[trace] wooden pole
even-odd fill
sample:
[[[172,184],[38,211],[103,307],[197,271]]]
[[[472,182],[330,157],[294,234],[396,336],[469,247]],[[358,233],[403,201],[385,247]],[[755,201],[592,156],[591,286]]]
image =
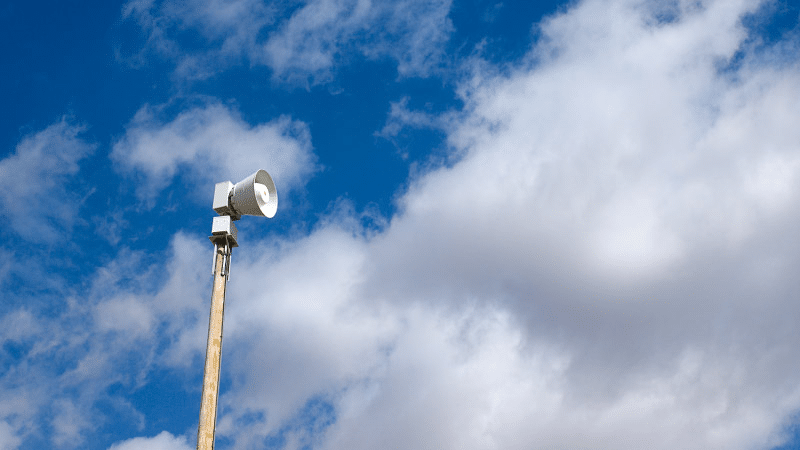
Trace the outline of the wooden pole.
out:
[[[229,262],[231,247],[225,238],[214,242],[216,251],[213,277],[214,275],[209,323],[200,415],[197,442],[197,450],[213,450],[214,446],[219,384],[221,347],[222,343],[225,295],[229,266]]]

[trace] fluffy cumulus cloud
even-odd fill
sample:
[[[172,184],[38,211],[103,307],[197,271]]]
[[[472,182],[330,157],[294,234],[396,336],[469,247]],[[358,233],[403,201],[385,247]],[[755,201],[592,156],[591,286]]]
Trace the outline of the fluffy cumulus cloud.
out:
[[[797,342],[795,283],[798,174],[800,76],[794,64],[771,65],[750,55],[748,31],[741,20],[760,6],[752,2],[674,2],[668,12],[646,1],[583,1],[541,24],[541,39],[524,63],[503,76],[480,70],[463,86],[465,112],[446,118],[450,142],[459,160],[415,178],[386,231],[366,238],[347,215],[322,226],[308,238],[239,252],[226,327],[227,367],[234,382],[223,394],[219,433],[245,448],[278,442],[289,448],[497,448],[767,448],[780,444],[800,401]]]
[[[134,60],[141,62],[150,49],[177,61],[176,73],[180,79],[206,78],[231,65],[247,61],[252,65],[265,65],[271,68],[275,79],[318,82],[328,81],[335,66],[358,55],[370,58],[387,58],[395,59],[400,75],[426,75],[440,64],[445,44],[452,30],[449,18],[451,0],[412,0],[390,1],[348,0],[320,0],[285,2],[266,2],[259,0],[211,1],[135,0],[127,3],[124,9],[124,17],[137,23],[147,37],[142,50]],[[201,50],[193,50],[185,45],[183,37],[192,31],[198,33],[208,44]]]
[[[79,162],[94,150],[94,146],[80,136],[86,130],[64,118],[42,130],[23,138],[13,153],[0,161],[0,205],[9,225],[16,233],[29,240],[39,242],[54,242],[71,229],[80,206],[81,199],[65,186],[80,169]]]
[[[751,2],[707,2],[701,5],[676,4],[669,22],[647,2],[587,1],[541,25],[542,41],[531,53],[529,63],[501,77],[479,73],[465,89],[466,114],[451,124],[450,142],[462,155],[457,165],[420,177],[403,200],[405,211],[374,244],[376,261],[366,284],[371,295],[458,307],[472,297],[511,311],[533,350],[542,342],[560,349],[552,357],[569,363],[544,365],[554,372],[529,372],[531,380],[558,379],[544,397],[526,397],[526,409],[516,411],[513,397],[493,408],[475,406],[474,416],[487,418],[484,435],[504,447],[539,445],[548,448],[766,448],[798,405],[795,356],[788,356],[798,332],[788,318],[797,314],[791,292],[798,252],[788,247],[797,220],[798,130],[790,124],[798,118],[800,80],[796,66],[771,67],[747,55],[747,33],[740,20],[759,6]],[[728,63],[741,56],[741,68],[731,71]],[[499,387],[493,383],[484,384],[486,396]]]
[[[141,109],[129,125],[125,136],[115,144],[111,156],[123,170],[131,170],[145,176],[139,194],[144,198],[151,198],[172,182],[174,176],[183,168],[199,185],[229,178],[235,182],[251,174],[253,167],[270,167],[270,173],[278,183],[288,189],[298,187],[314,169],[314,161],[308,129],[304,123],[281,117],[269,122],[253,126],[244,121],[236,111],[218,103],[186,110],[167,123],[159,120],[153,108],[147,106]]]
[[[151,438],[138,437],[119,443],[112,445],[109,450],[188,450],[192,448],[183,437],[177,437],[165,431]]]

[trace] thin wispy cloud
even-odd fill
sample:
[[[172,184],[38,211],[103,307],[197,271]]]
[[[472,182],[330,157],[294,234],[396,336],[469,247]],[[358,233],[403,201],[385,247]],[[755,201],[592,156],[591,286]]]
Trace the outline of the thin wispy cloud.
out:
[[[396,61],[399,74],[406,76],[426,75],[442,63],[443,51],[453,27],[448,17],[451,2],[447,0],[428,1],[406,0],[393,2],[354,0],[320,0],[292,3],[267,3],[251,0],[241,0],[230,2],[180,2],[168,0],[163,2],[145,1],[129,1],[124,10],[124,17],[139,24],[147,36],[141,49],[128,58],[138,61],[152,51],[175,61],[177,78],[189,80],[206,78],[237,64],[264,65],[273,70],[273,79],[312,84],[331,81],[335,68],[364,57],[372,59],[390,58]],[[177,42],[183,33],[198,33],[206,44],[198,49],[185,48]]]
[[[64,118],[59,121],[38,132],[23,138],[16,147],[15,151],[0,161],[0,202],[3,208],[3,214],[14,231],[29,241],[53,242],[69,233],[77,215],[80,199],[76,193],[69,192],[65,185],[80,171],[80,161],[88,156],[94,149],[94,145],[80,136],[86,127],[72,124],[68,119]]]

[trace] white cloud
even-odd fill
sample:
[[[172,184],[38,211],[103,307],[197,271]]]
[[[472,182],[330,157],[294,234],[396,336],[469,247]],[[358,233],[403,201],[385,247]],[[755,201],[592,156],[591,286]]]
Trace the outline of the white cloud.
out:
[[[128,333],[132,335],[139,335],[148,334],[151,332],[155,319],[151,310],[141,303],[134,297],[128,297],[124,298],[117,298],[98,304],[95,310],[95,322],[99,331],[118,331]]]
[[[174,436],[166,431],[164,431],[159,434],[151,438],[141,437],[134,438],[112,445],[108,450],[186,450],[194,448],[187,443],[186,438],[181,436]]]
[[[54,401],[52,407],[56,411],[51,423],[53,430],[53,443],[58,447],[79,447],[84,441],[83,432],[91,426],[88,417],[87,411],[79,409],[73,401],[61,398]]]
[[[138,171],[145,176],[145,182],[140,185],[139,195],[150,200],[161,190],[170,184],[174,176],[182,169],[187,170],[196,181],[194,187],[229,179],[235,183],[259,169],[267,167],[276,184],[287,190],[300,186],[314,169],[314,159],[307,125],[284,116],[269,122],[253,126],[244,121],[236,112],[219,104],[212,104],[184,111],[168,124],[157,120],[151,107],[144,106],[130,124],[124,137],[113,146],[112,157],[123,169]]]
[[[275,79],[320,82],[328,81],[336,66],[355,56],[363,55],[372,58],[394,58],[401,76],[426,75],[440,64],[444,47],[453,28],[448,18],[451,0],[407,0],[390,2],[361,0],[315,0],[303,2],[265,2],[258,0],[219,1],[195,0],[185,2],[169,1],[131,1],[123,9],[123,18],[135,20],[149,35],[144,49],[150,48],[177,61],[176,75],[181,79],[205,78],[228,66],[245,60],[254,65],[267,65],[273,70]],[[179,35],[187,30],[197,31],[209,44],[201,51],[192,51],[181,46]]]
[[[487,308],[464,308],[457,314],[440,314],[428,308],[413,308],[403,316],[407,324],[401,335],[396,339],[383,367],[372,373],[368,381],[350,387],[344,395],[337,422],[331,430],[329,441],[324,448],[376,448],[380,447],[429,448],[528,448],[533,442],[518,435],[531,426],[541,427],[543,418],[549,427],[558,423],[554,413],[562,397],[559,378],[569,360],[542,348],[523,350],[523,337],[506,314]]]
[[[12,230],[28,240],[42,242],[53,242],[62,237],[64,232],[70,230],[76,218],[81,203],[81,199],[63,186],[79,171],[78,162],[90,154],[95,147],[79,137],[85,128],[70,123],[65,117],[41,131],[23,138],[17,146],[14,153],[0,161],[0,204]]]
[[[408,0],[389,2],[374,2],[362,0],[315,0],[307,3],[295,13],[272,34],[263,46],[263,54],[253,56],[258,61],[263,61],[273,69],[278,77],[313,77],[325,81],[339,59],[347,58],[348,48],[354,47],[368,57],[376,58],[388,55],[397,61],[400,75],[425,75],[438,64],[452,28],[448,16],[451,2],[447,0],[437,1]]]
[[[397,137],[404,128],[423,128],[445,129],[448,123],[448,119],[447,115],[440,116],[427,112],[411,110],[408,106],[409,97],[405,97],[399,101],[391,103],[390,111],[384,127],[375,135],[391,140]]]
[[[169,1],[159,2],[151,0],[131,0],[123,8],[123,19],[135,21],[148,36],[142,48],[132,55],[122,55],[118,49],[118,57],[131,64],[142,65],[151,50],[177,61],[176,75],[181,79],[191,80],[204,79],[215,74],[221,68],[238,63],[253,50],[261,29],[272,24],[277,8],[261,0],[235,0],[231,1],[209,0]],[[189,30],[194,31],[209,44],[204,48],[213,50],[193,51],[183,48],[179,43],[178,35]]]
[[[11,450],[17,449],[21,442],[21,440],[14,432],[13,428],[7,423],[3,421],[0,421],[0,448]]]

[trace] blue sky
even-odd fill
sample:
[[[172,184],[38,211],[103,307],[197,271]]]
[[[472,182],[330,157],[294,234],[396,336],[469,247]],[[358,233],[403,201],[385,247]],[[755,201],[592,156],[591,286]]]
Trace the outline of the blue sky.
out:
[[[800,345],[797,269],[800,262],[800,37],[798,1],[703,1],[592,0],[561,2],[411,0],[373,1],[156,0],[60,2],[11,0],[1,5],[0,182],[3,222],[0,250],[0,449],[194,449],[211,286],[211,201],[215,182],[241,179],[262,167],[272,173],[281,199],[275,219],[243,218],[228,289],[217,439],[218,449],[575,449],[799,449]]]

